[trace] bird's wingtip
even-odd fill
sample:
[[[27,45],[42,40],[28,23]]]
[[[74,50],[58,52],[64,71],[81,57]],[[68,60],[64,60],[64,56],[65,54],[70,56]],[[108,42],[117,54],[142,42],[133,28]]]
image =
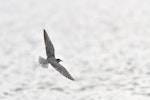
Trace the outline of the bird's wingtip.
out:
[[[48,37],[47,33],[45,29],[43,29],[44,37]]]
[[[71,79],[73,81],[77,81],[75,79]]]
[[[74,81],[76,80],[72,77],[67,77],[71,80]]]
[[[46,33],[46,31],[47,30],[43,29],[43,32]]]

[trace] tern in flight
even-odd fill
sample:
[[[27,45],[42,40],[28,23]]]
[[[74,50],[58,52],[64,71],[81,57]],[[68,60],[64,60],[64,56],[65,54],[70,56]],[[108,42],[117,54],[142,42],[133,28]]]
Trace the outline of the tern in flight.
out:
[[[53,45],[46,31],[45,30],[44,28],[43,32],[44,30],[44,39],[46,51],[47,57],[47,59],[45,59],[41,57],[39,57],[39,61],[40,65],[44,68],[48,68],[48,64],[50,63],[58,72],[67,78],[74,81],[75,79],[70,75],[72,74],[68,74],[70,73],[58,62],[63,61],[60,59],[56,59],[55,56],[55,50]]]

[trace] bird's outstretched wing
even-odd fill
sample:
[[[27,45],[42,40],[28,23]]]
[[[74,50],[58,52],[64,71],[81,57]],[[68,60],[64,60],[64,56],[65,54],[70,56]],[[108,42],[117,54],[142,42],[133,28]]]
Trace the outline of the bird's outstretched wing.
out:
[[[51,62],[51,65],[61,74],[67,78],[73,80],[74,81],[75,80],[71,75],[63,66],[56,62]]]
[[[46,51],[47,57],[54,57],[55,59],[55,52],[54,47],[45,29],[43,30],[44,32],[44,39]]]

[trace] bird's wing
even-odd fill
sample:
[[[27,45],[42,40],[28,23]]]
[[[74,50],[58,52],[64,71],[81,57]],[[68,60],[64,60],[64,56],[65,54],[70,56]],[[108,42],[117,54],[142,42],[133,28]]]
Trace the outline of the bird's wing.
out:
[[[44,30],[44,39],[46,51],[47,57],[55,57],[55,52],[54,47],[45,29]]]
[[[61,74],[67,78],[73,80],[75,80],[71,75],[63,66],[56,62],[51,62],[51,65]]]

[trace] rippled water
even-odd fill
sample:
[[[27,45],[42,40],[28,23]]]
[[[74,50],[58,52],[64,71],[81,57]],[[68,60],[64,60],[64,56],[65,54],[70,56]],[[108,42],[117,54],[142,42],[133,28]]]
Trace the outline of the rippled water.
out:
[[[0,100],[149,100],[150,98],[150,32],[149,28],[150,18],[150,4],[149,0],[81,0],[42,0],[44,1],[36,0],[1,0],[0,7],[0,59],[1,60],[0,67]],[[46,69],[41,68],[38,63],[38,56],[46,56],[43,38],[43,28],[46,29],[55,47],[56,56],[64,61],[61,64],[67,68],[71,74],[75,77],[76,81],[73,82],[63,77],[50,66]]]

